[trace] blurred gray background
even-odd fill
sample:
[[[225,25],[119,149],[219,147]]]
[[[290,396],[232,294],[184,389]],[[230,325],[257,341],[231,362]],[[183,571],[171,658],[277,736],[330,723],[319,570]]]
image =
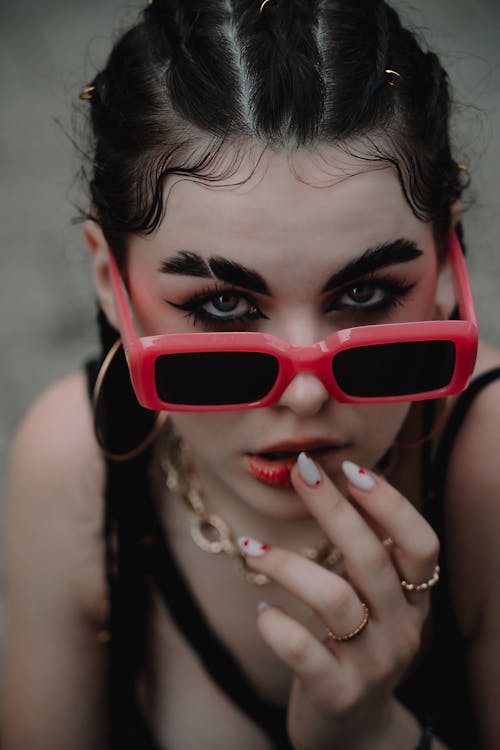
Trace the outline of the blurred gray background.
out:
[[[133,21],[144,3],[118,0],[44,0],[0,0],[0,296],[1,302],[0,329],[0,489],[3,489],[8,446],[16,425],[34,397],[52,381],[80,367],[86,356],[95,351],[94,304],[87,254],[81,235],[81,227],[72,223],[76,214],[75,203],[85,206],[85,199],[75,182],[81,159],[70,141],[85,105],[77,100],[80,89],[92,79],[118,31]],[[472,176],[471,205],[465,219],[473,287],[484,338],[500,346],[500,249],[500,179],[500,0],[420,0],[413,5],[400,1],[394,3],[440,55],[449,71],[455,91],[455,139],[458,159],[469,166]],[[0,591],[0,629],[3,622]]]

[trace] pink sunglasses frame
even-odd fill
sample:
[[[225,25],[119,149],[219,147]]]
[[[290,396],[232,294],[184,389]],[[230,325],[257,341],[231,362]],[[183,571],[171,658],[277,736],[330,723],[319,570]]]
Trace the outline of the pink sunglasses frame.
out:
[[[168,334],[138,337],[135,331],[128,296],[113,254],[109,251],[111,283],[119,319],[121,336],[133,386],[138,400],[144,407],[158,411],[229,411],[265,407],[277,402],[297,373],[312,373],[321,381],[335,400],[345,403],[380,403],[407,402],[438,398],[458,393],[465,388],[472,373],[477,353],[478,337],[477,320],[465,260],[456,233],[451,230],[449,241],[449,255],[454,277],[455,289],[461,320],[440,320],[360,326],[337,331],[325,339],[305,347],[293,345],[271,334],[251,332]],[[168,353],[215,352],[257,352],[274,356],[279,361],[279,369],[275,384],[262,399],[247,403],[212,405],[182,405],[165,402],[158,396],[155,379],[155,364],[157,357]],[[434,340],[454,341],[456,353],[454,372],[447,386],[431,391],[393,396],[359,397],[346,394],[335,381],[331,365],[333,355],[345,350],[369,345]]]

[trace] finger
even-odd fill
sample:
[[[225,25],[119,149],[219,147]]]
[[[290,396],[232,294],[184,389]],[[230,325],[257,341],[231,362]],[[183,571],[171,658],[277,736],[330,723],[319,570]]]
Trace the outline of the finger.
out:
[[[309,630],[280,609],[267,605],[258,607],[260,611],[257,622],[258,628],[262,638],[274,652],[304,684],[312,694],[335,695],[335,688],[339,683],[342,674],[341,667],[333,655],[320,641],[315,638]]]
[[[434,580],[439,552],[439,540],[433,529],[413,505],[383,478],[364,469],[351,462],[343,462],[343,471],[348,481],[349,491],[354,499],[366,513],[385,529],[394,543],[392,556],[401,578],[409,582],[423,583]],[[424,597],[418,595],[426,590],[425,586],[412,597],[412,601],[424,601]]]
[[[271,547],[248,537],[240,537],[237,541],[238,546],[245,556],[249,567],[256,572],[262,573],[285,589],[293,596],[300,600],[314,611],[327,628],[338,634],[348,633],[354,630],[362,619],[364,610],[359,598],[348,581],[332,572],[326,570],[315,563],[297,554],[278,547]]]
[[[309,457],[302,453],[291,473],[292,483],[328,537],[343,555],[348,579],[362,600],[368,603],[376,618],[381,614],[404,604],[398,577],[389,553],[374,531],[356,508],[343,495],[319,467]]]

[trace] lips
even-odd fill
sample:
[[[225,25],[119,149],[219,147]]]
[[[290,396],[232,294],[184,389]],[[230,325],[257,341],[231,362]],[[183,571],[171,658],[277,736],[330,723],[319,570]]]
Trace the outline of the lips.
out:
[[[289,441],[269,446],[257,453],[247,453],[247,466],[251,474],[260,481],[268,485],[285,487],[290,485],[290,473],[299,453],[305,451],[322,464],[322,458],[328,460],[332,453],[343,447],[340,443],[319,439],[304,441]]]
[[[290,483],[290,473],[297,456],[272,460],[260,454],[248,454],[248,468],[255,478],[264,483],[277,486],[279,485],[288,486]]]

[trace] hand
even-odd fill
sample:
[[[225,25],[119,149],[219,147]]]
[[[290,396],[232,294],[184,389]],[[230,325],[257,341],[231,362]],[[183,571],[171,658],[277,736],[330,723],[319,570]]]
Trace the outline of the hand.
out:
[[[240,538],[240,548],[246,553],[248,568],[263,573],[311,608],[325,625],[325,639],[319,640],[308,629],[281,610],[271,606],[262,609],[257,620],[262,638],[294,674],[288,708],[288,731],[291,742],[299,750],[353,750],[416,746],[419,734],[418,723],[394,700],[393,691],[420,647],[421,630],[429,609],[428,591],[410,592],[403,590],[400,579],[419,583],[429,579],[435,569],[439,546],[435,532],[413,506],[383,479],[348,462],[344,464],[349,493],[367,518],[386,531],[394,544],[389,552],[364,518],[311,459],[302,454],[291,475],[293,485],[322,529],[344,557],[345,577],[340,576],[295,553]],[[368,607],[369,621],[354,638],[336,641],[327,635],[328,630],[340,635],[351,633],[363,622],[363,602]]]

